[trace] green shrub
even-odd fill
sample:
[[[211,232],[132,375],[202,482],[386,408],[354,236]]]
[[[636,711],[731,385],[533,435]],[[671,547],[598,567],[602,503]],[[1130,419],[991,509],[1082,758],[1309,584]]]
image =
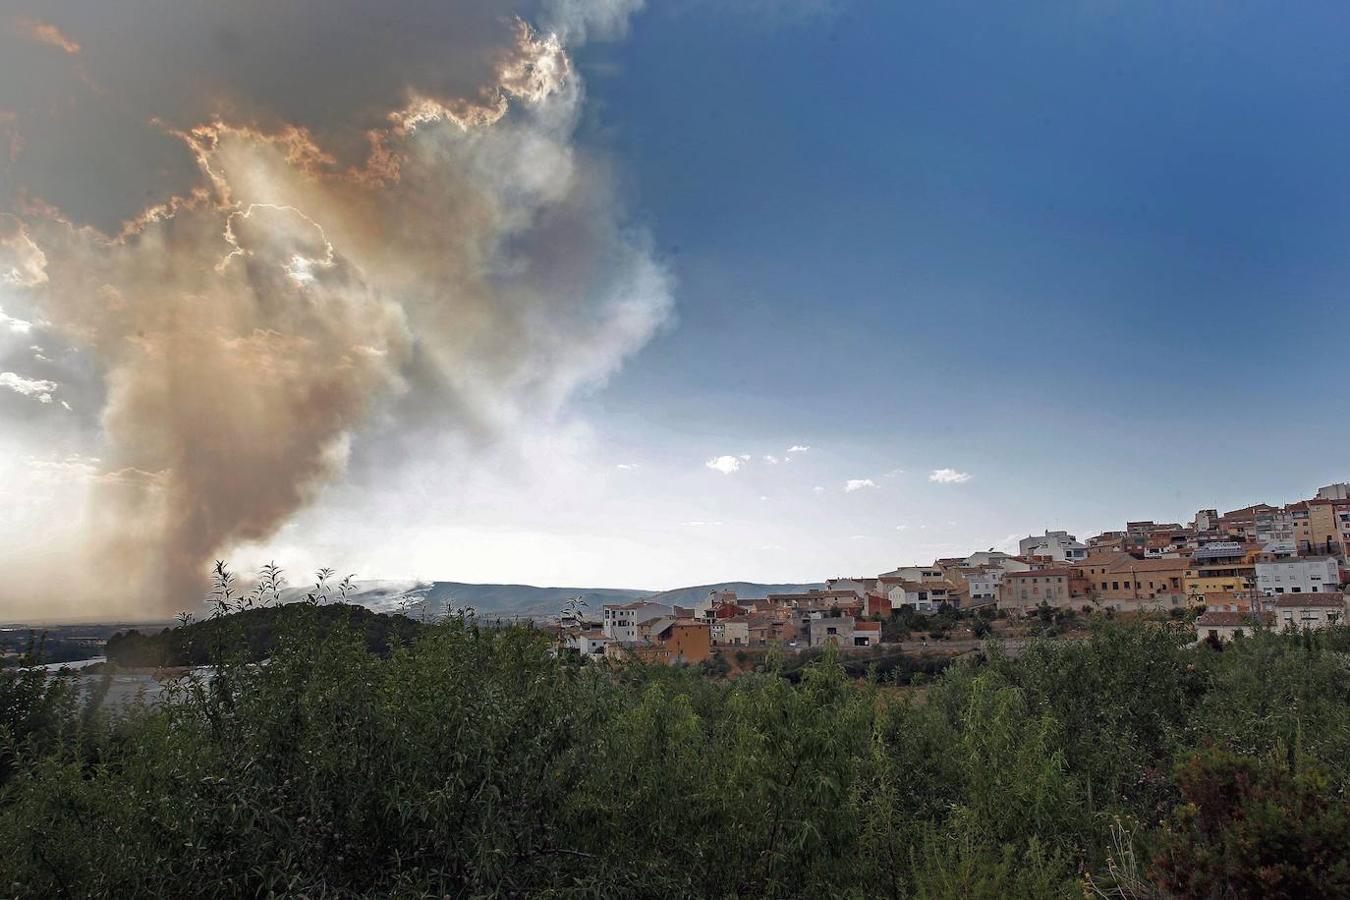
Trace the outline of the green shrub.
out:
[[[1012,659],[993,641],[986,656],[949,660],[903,655],[769,654],[762,669],[731,680],[706,677],[722,660],[699,667],[587,664],[556,656],[550,637],[529,627],[488,628],[463,615],[372,646],[366,618],[350,609],[301,604],[277,619],[263,666],[246,616],[216,619],[212,670],[171,685],[164,702],[105,715],[61,682],[24,669],[0,673],[0,878],[5,895],[105,897],[169,896],[1018,897],[1081,897],[1083,873],[1107,871],[1117,823],[1128,820],[1148,860],[1149,889],[1194,896],[1247,895],[1270,883],[1290,897],[1344,892],[1350,748],[1350,635],[1342,628],[1314,636],[1261,634],[1214,654],[1189,646],[1189,634],[1151,625],[1096,621],[1087,641],[1034,641]]]

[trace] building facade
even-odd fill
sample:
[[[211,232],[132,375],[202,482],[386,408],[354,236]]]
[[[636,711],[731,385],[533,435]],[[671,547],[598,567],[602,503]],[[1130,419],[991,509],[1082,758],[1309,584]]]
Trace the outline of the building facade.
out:
[[[1339,591],[1315,594],[1282,595],[1275,600],[1274,608],[1278,627],[1288,630],[1316,630],[1345,623],[1346,599]]]
[[[1083,572],[1076,568],[1064,567],[1005,574],[999,589],[998,608],[1016,613],[1024,613],[1034,610],[1043,603],[1055,608],[1072,608],[1088,600],[1089,583]]]
[[[1289,557],[1257,562],[1255,567],[1257,588],[1263,595],[1270,596],[1283,594],[1318,593],[1338,589],[1340,581],[1339,563],[1334,557],[1324,556],[1320,557]]]
[[[1064,531],[1046,531],[1043,535],[1026,537],[1019,541],[1019,555],[1024,557],[1033,556],[1042,556],[1058,562],[1078,562],[1087,557],[1088,549],[1086,545],[1078,541],[1076,537]]]
[[[670,609],[659,604],[642,601],[636,601],[631,603],[604,605],[602,612],[602,632],[613,641],[624,642],[635,642],[642,638],[640,626],[650,621],[670,614]]]
[[[1141,611],[1162,610],[1184,607],[1187,599],[1185,581],[1188,563],[1186,559],[1178,557],[1146,558],[1140,559],[1125,553],[1104,557],[1090,557],[1080,565],[1090,583],[1090,594],[1094,603],[1117,611]]]

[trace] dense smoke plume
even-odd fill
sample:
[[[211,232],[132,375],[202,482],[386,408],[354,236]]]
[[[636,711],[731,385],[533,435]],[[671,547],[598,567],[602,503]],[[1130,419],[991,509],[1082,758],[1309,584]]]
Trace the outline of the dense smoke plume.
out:
[[[210,557],[240,543],[265,539],[344,470],[350,445],[369,433],[374,413],[390,429],[402,415],[481,435],[507,434],[521,418],[552,415],[578,388],[601,381],[658,328],[670,307],[666,278],[640,234],[627,227],[603,164],[579,151],[572,137],[583,93],[567,51],[586,37],[618,34],[634,2],[474,3],[234,2],[32,3],[0,22],[0,204],[0,331],[12,320],[31,353],[55,341],[71,348],[70,379],[29,378],[14,340],[0,346],[0,367],[16,378],[52,384],[45,407],[75,417],[98,415],[85,456],[29,460],[30,468],[58,467],[89,488],[85,564],[99,575],[98,613],[170,611],[194,604]],[[0,412],[7,419],[30,415],[34,404],[15,389]],[[65,597],[86,587],[36,578],[24,584],[25,597],[42,597],[41,584],[58,584]],[[26,612],[0,587],[0,611]],[[62,616],[96,611],[82,607],[50,610]]]

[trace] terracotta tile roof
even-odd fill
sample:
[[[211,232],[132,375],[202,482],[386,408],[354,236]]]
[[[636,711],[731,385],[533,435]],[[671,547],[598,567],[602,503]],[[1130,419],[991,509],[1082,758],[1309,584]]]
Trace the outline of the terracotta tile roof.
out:
[[[1127,554],[1125,559],[1118,560],[1109,571],[1125,573],[1130,571],[1139,572],[1167,571],[1186,569],[1189,561],[1185,558],[1152,558],[1138,559]]]
[[[1092,554],[1077,563],[1078,567],[1089,566],[1098,567],[1109,566],[1124,558],[1133,558],[1129,554],[1122,551],[1116,551],[1108,553],[1104,553]]]
[[[817,590],[804,593],[770,594],[767,599],[777,602],[804,599],[856,598],[856,593],[851,590]]]
[[[1275,603],[1276,608],[1299,608],[1304,607],[1327,608],[1345,608],[1345,595],[1340,593],[1324,592],[1310,592],[1306,593],[1279,595]]]
[[[1252,614],[1244,612],[1222,611],[1211,611],[1201,615],[1195,620],[1196,627],[1251,627],[1261,623]]]

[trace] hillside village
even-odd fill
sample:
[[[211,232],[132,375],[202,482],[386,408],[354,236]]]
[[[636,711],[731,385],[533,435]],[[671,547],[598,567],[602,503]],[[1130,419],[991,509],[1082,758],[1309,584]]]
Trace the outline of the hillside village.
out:
[[[974,616],[985,622],[1073,612],[1192,620],[1197,640],[1225,641],[1258,628],[1317,629],[1344,621],[1350,577],[1350,481],[1321,487],[1314,497],[1277,507],[1261,503],[1220,514],[1216,509],[1200,509],[1188,524],[1133,521],[1082,541],[1065,531],[1049,531],[1021,539],[1017,554],[988,550],[901,567],[875,575],[830,578],[821,589],[751,598],[716,589],[690,608],[641,600],[603,605],[598,618],[578,604],[563,612],[558,625],[564,644],[585,658],[639,658],[654,662],[695,664],[708,661],[724,650],[778,647],[790,652],[832,644],[848,651],[881,646],[888,620],[935,614]]]

